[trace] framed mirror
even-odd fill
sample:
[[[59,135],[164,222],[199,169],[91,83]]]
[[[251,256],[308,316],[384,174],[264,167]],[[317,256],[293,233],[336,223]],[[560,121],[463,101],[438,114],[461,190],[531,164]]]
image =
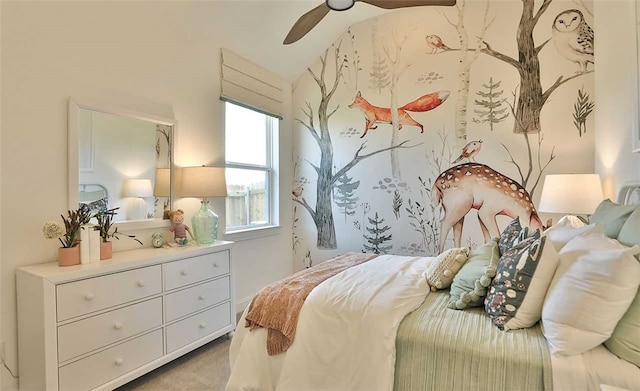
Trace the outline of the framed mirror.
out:
[[[70,98],[68,114],[68,191],[69,209],[77,209],[84,204],[94,213],[108,209],[119,208],[113,222],[124,226],[120,229],[142,229],[169,226],[167,211],[172,208],[173,182],[172,177],[174,138],[177,125],[176,120],[148,114],[78,102]]]

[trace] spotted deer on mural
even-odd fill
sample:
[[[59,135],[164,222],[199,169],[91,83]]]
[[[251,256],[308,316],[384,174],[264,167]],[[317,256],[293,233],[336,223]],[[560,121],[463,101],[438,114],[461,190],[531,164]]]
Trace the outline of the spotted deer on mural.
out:
[[[496,220],[496,215],[504,215],[514,218],[519,217],[523,225],[528,223],[530,228],[543,230],[542,224],[528,192],[517,182],[485,165],[476,163],[464,163],[450,168],[439,175],[433,186],[431,196],[433,204],[437,205],[441,204],[445,213],[441,221],[441,228],[439,244],[439,252],[443,251],[445,242],[450,230],[453,229],[455,247],[460,247],[464,218],[471,209],[478,209],[478,218],[485,242],[500,235]]]

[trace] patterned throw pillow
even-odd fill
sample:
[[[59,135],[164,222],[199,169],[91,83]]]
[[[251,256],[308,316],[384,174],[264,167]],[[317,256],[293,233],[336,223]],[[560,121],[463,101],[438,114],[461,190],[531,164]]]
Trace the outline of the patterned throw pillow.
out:
[[[498,243],[501,256],[514,246],[530,237],[528,227],[522,227],[518,216],[503,230],[503,231],[500,237],[499,243]],[[531,236],[540,237],[540,231],[536,230]]]
[[[450,294],[450,300],[448,304],[448,308],[455,309],[463,309],[469,307],[473,307],[482,306],[487,293],[487,289],[496,273],[497,266],[500,256],[498,246],[498,239],[497,237],[473,250],[470,255],[468,260],[461,269],[455,276],[451,285]]]
[[[445,251],[433,259],[426,271],[423,273],[432,291],[435,291],[439,289],[444,289],[450,286],[454,277],[467,260],[468,258],[468,248],[453,248]]]
[[[502,330],[508,330],[524,328],[533,326],[541,317],[542,308],[547,290],[551,282],[559,261],[559,258],[554,246],[548,242],[546,237],[535,235],[517,244],[502,255],[499,262],[496,275],[492,282],[489,292],[485,300],[485,309],[494,323]]]

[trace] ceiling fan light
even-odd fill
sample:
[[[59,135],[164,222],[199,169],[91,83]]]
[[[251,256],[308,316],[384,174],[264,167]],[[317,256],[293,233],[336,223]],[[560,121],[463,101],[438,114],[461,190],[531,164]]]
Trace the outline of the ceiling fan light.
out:
[[[337,11],[342,11],[350,9],[355,4],[355,0],[326,0],[326,5],[331,9]]]

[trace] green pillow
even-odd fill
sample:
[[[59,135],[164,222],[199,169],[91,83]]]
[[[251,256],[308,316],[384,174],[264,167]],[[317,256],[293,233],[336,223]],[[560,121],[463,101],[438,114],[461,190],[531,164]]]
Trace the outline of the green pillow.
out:
[[[493,238],[492,240],[479,247],[472,251],[467,261],[455,276],[451,285],[448,307],[452,309],[463,309],[467,307],[473,307],[482,306],[487,293],[487,289],[496,273],[497,266],[500,256],[498,244],[499,238]]]
[[[634,300],[629,308],[617,325],[612,335],[608,340],[604,342],[605,346],[613,353],[619,357],[640,367],[640,290],[636,295]]]
[[[618,237],[618,241],[625,245],[631,246],[636,245],[640,245],[640,207],[637,207],[631,214],[626,221],[622,227],[619,233]]]
[[[601,202],[598,206],[595,211],[590,217],[589,222],[598,224],[603,223],[606,225],[605,234],[611,238],[617,239],[622,227],[627,219],[638,206],[636,205],[620,205],[613,202],[609,199],[608,199]]]

